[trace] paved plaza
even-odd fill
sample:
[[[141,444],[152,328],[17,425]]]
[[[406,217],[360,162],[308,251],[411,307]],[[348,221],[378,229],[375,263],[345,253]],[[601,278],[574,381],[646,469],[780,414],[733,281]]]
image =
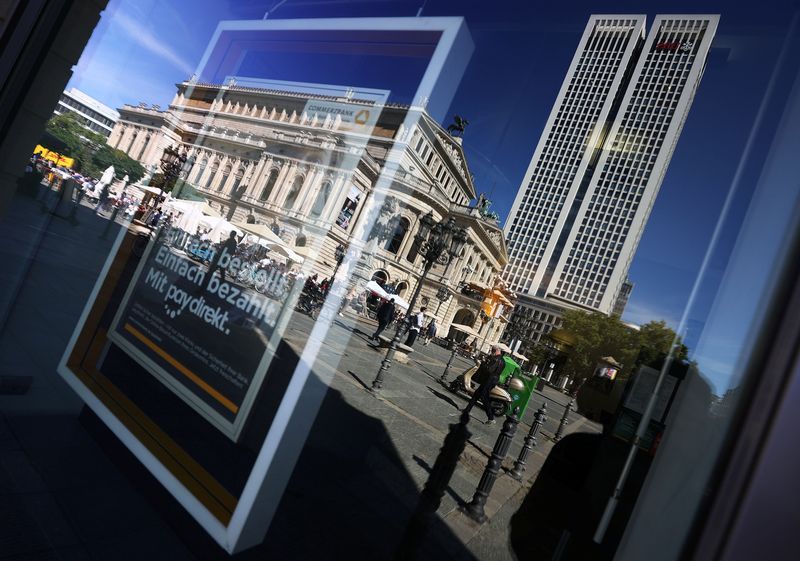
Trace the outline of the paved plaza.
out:
[[[9,214],[0,223],[2,269],[0,273],[0,316],[4,319],[0,348],[7,359],[0,367],[0,376],[31,376],[34,382],[26,395],[0,395],[0,520],[6,521],[0,549],[13,559],[35,553],[42,559],[110,559],[143,559],[168,552],[170,559],[223,559],[224,554],[187,521],[178,506],[133,469],[124,451],[117,453],[102,429],[88,431],[78,419],[83,404],[54,371],[119,228],[87,207],[78,208],[73,222],[46,211],[31,197],[18,196]],[[308,341],[313,321],[305,315],[294,313],[284,339],[298,356],[306,344],[321,344],[312,372],[329,388],[263,547],[236,557],[247,559],[273,554],[282,559],[300,559],[389,558],[417,501],[450,425],[457,421],[466,399],[447,390],[438,380],[451,353],[438,345],[416,344],[407,364],[393,363],[379,397],[368,391],[384,353],[368,343],[376,323],[350,313],[334,318],[322,341]],[[475,407],[469,427],[472,434],[438,511],[430,551],[449,559],[512,560],[507,544],[508,518],[514,513],[552,445],[551,440],[569,398],[550,387],[535,394],[515,436],[505,467],[518,455],[536,409],[546,402],[548,417],[521,484],[501,473],[487,504],[488,523],[478,526],[457,509],[471,499],[503,423],[486,426],[483,410]],[[566,432],[599,432],[599,426],[572,412]],[[458,356],[449,375],[450,379],[471,365]],[[62,202],[61,215],[69,214],[69,205]],[[297,526],[301,519],[313,529]],[[311,530],[315,540],[303,539]]]

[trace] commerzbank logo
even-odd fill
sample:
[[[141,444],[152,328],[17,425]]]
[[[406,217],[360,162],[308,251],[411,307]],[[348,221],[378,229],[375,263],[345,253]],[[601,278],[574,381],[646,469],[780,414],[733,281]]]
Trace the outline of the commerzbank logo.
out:
[[[333,102],[313,100],[309,100],[304,108],[304,112],[311,117],[315,116],[319,121],[328,122],[332,120],[344,125],[342,129],[345,131],[349,130],[369,133],[368,128],[374,126],[379,111],[372,112],[374,108],[347,102]]]
[[[362,109],[355,114],[354,119],[354,123],[361,125],[367,124],[369,120],[370,114],[370,110]]]
[[[694,47],[694,43],[691,41],[686,41],[682,42],[660,42],[655,45],[654,49],[658,51],[671,51],[675,52],[688,53],[692,51]]]

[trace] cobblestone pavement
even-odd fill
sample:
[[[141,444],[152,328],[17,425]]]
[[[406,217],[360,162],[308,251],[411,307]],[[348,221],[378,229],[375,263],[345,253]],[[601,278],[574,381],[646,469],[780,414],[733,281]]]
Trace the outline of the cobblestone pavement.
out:
[[[421,490],[450,424],[458,421],[460,411],[467,403],[466,397],[449,391],[438,381],[451,353],[438,345],[416,345],[406,364],[394,362],[385,378],[384,385],[377,399],[368,392],[386,350],[372,348],[368,339],[376,323],[349,313],[343,318],[336,318],[321,345],[318,361],[313,367],[317,373],[327,372],[326,381],[343,395],[346,401],[381,420],[384,424],[406,469]],[[512,559],[503,536],[507,528],[502,524],[477,525],[459,511],[457,507],[471,499],[503,423],[484,425],[485,416],[481,408],[474,408],[469,426],[472,436],[438,512],[464,543],[494,544],[489,549],[505,549],[492,553],[491,559]],[[506,475],[499,477],[487,504],[486,513],[491,518],[516,496],[518,502],[543,463],[552,444],[552,439],[569,399],[562,393],[546,386],[544,392],[536,392],[515,436],[504,467],[510,468],[519,453],[536,409],[543,403],[547,404],[548,416],[538,445],[530,456],[523,484],[518,483]],[[293,319],[286,338],[298,353],[307,344],[317,344],[307,338],[312,322],[303,315]],[[600,432],[600,426],[571,411],[565,432]],[[457,356],[447,378],[451,379],[472,364]]]

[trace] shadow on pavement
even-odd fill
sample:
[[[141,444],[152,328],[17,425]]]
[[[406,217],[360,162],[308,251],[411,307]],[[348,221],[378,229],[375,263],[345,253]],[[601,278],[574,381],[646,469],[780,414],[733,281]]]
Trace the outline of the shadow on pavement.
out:
[[[16,415],[5,411],[12,436],[0,435],[0,453],[10,449],[15,469],[28,480],[0,472],[0,510],[0,520],[29,520],[42,534],[39,541],[20,545],[20,558],[85,558],[126,560],[222,560],[230,557],[219,548],[91,411],[81,408],[75,396],[54,371],[114,238],[99,239],[108,223],[86,208],[77,208],[80,227],[29,218],[31,211],[39,214],[35,203],[15,200],[13,219],[0,222],[0,231],[9,234],[4,240],[2,258],[15,266],[0,272],[0,285],[15,297],[13,301],[6,300],[8,321],[0,343],[18,351],[4,368],[24,368],[34,379],[32,394],[19,397]],[[239,560],[391,560],[407,535],[406,526],[419,501],[420,492],[382,421],[355,407],[312,374],[307,385],[310,392],[325,394],[263,544],[232,557]],[[415,559],[475,559],[437,515],[433,520]],[[0,531],[0,545],[26,535],[14,524],[4,524]],[[299,357],[284,351],[279,368],[290,375]],[[46,404],[48,413],[36,413],[33,397]],[[2,501],[2,497],[14,493],[15,501]],[[369,387],[351,372],[363,387]]]
[[[456,403],[453,399],[429,386],[426,386],[430,393],[431,393],[436,397],[441,400],[446,402],[454,408],[460,410],[461,408],[458,403]]]
[[[353,372],[349,370],[348,369],[348,374],[356,380],[364,389],[369,390],[370,386],[361,379],[358,375]]]
[[[446,489],[447,494],[451,496],[456,502],[460,506],[464,505],[469,501],[466,501],[448,485]],[[416,463],[428,473],[431,474],[432,468],[425,460],[421,458],[414,454],[412,457]]]

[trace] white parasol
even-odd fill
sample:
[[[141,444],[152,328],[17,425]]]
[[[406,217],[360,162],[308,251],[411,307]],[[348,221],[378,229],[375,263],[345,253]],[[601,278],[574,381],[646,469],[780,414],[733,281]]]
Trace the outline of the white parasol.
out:
[[[469,336],[480,337],[480,333],[470,326],[456,323],[452,323],[449,328],[465,333]]]
[[[114,169],[113,165],[107,168],[103,173],[101,177],[100,182],[104,184],[109,184],[113,181],[115,173],[115,169]]]
[[[304,258],[300,255],[295,252],[290,248],[283,242],[279,243],[267,242],[263,244],[269,249],[279,254],[296,263],[300,264],[304,262]]]
[[[383,299],[388,299],[390,296],[376,281],[372,280],[365,285],[365,290],[369,291],[377,295]]]
[[[273,232],[269,226],[262,224],[250,224],[242,222],[235,222],[234,226],[246,232],[254,235],[270,244],[279,245],[288,248],[286,242]]]

